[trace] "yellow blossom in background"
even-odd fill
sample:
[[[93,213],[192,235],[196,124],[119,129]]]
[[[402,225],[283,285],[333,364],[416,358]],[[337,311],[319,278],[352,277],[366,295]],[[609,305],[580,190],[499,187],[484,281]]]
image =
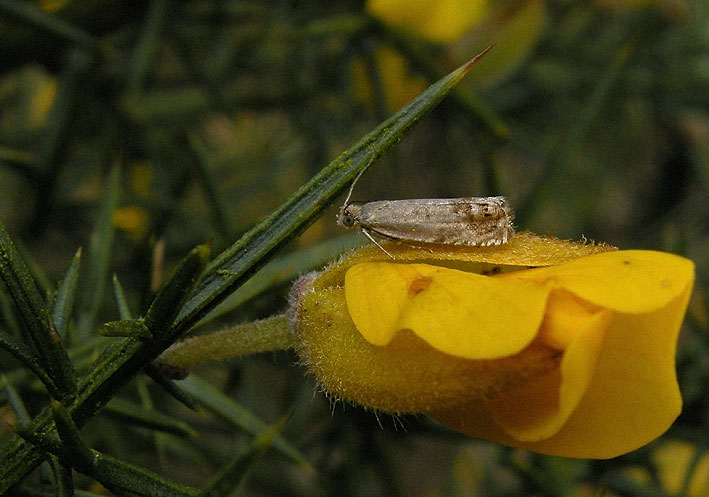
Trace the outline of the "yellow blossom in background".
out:
[[[148,197],[152,192],[152,184],[154,180],[154,166],[148,161],[142,160],[144,161],[137,161],[131,164],[129,176],[131,190],[137,195],[143,197]]]
[[[428,86],[424,78],[412,72],[404,58],[396,51],[390,47],[383,45],[376,48],[374,52],[374,59],[380,79],[381,88],[387,109],[395,110],[400,108],[414,98]],[[366,64],[361,60],[357,60],[353,66],[353,84],[359,98],[370,106],[374,107],[376,101],[375,90]]]
[[[652,460],[657,470],[657,476],[663,487],[669,495],[684,495],[688,497],[705,497],[709,495],[709,453],[706,449],[684,441],[674,440],[660,445],[652,454]],[[692,474],[686,484],[686,492],[681,494],[686,479],[690,470]],[[700,457],[697,461],[693,461],[696,456]]]
[[[113,223],[116,228],[123,231],[128,237],[134,241],[142,240],[148,233],[150,228],[150,219],[148,214],[143,208],[136,206],[125,206],[117,209],[113,214]]]
[[[31,100],[30,108],[27,117],[28,121],[32,127],[39,127],[45,124],[51,108],[55,99],[57,86],[56,79],[52,78],[48,78],[39,80],[35,88],[35,92]]]
[[[546,3],[542,0],[526,0],[496,3],[483,0],[474,1],[450,0],[413,1],[399,0],[369,0],[365,5],[365,11],[385,25],[429,42],[445,45],[443,55],[437,57],[437,62],[454,68],[467,60],[485,46],[496,44],[495,49],[482,60],[474,72],[465,79],[464,86],[476,90],[493,85],[513,74],[534,49],[546,24],[547,14]],[[412,76],[404,56],[390,49],[384,54],[379,45],[374,52],[385,96],[392,109],[400,107],[390,102],[405,102],[404,97],[399,97],[397,93],[411,92],[412,86],[407,80]],[[356,69],[356,80],[358,91],[362,94],[361,75],[357,77],[357,71],[363,74],[362,69]],[[389,71],[395,64],[406,69]],[[368,103],[374,101],[369,97]]]
[[[50,12],[55,12],[63,9],[73,2],[70,0],[40,0],[39,5],[42,10]]]
[[[649,251],[615,251],[611,247],[566,242],[523,233],[502,246],[473,249],[446,248],[429,251],[393,244],[388,247],[397,259],[392,262],[375,247],[362,248],[318,274],[304,277],[293,288],[293,320],[297,353],[328,394],[388,413],[424,413],[467,435],[547,454],[584,458],[610,458],[635,449],[661,435],[680,413],[681,403],[674,367],[676,340],[693,285],[694,267],[691,261],[675,255]]]
[[[489,8],[487,0],[433,0],[367,0],[365,8],[366,12],[383,22],[401,29],[409,30],[419,36],[430,41],[444,43],[456,40],[472,26],[481,20],[487,15]]]
[[[373,17],[384,23],[434,43],[448,43],[457,39],[486,16],[489,10],[488,1],[439,0],[435,1],[369,0],[365,6],[365,11]],[[396,49],[383,44],[376,47],[373,53],[373,60],[386,107],[392,111],[398,109],[411,100],[428,86],[429,82],[410,68],[407,60]],[[373,107],[376,101],[374,84],[366,64],[361,60],[357,60],[353,66],[354,86],[360,99]]]
[[[652,464],[652,474],[646,467],[639,465],[632,466],[622,469],[623,477],[640,486],[660,486],[665,493],[661,495],[695,497],[705,497],[709,495],[709,453],[705,447],[683,440],[670,439],[655,445],[650,453],[650,460]]]

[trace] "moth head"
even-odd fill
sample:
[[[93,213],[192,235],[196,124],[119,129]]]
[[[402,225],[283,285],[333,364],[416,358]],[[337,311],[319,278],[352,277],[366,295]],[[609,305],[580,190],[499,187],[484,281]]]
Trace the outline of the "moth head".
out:
[[[350,203],[341,207],[337,220],[338,224],[345,228],[355,228],[359,227],[359,218],[361,211],[361,204],[357,203]]]

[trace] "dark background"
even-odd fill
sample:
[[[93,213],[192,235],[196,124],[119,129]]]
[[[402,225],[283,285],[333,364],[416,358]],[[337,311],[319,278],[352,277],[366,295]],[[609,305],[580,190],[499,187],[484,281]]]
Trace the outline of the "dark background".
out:
[[[240,495],[649,495],[680,495],[685,470],[707,455],[709,362],[706,295],[709,253],[709,4],[705,1],[543,1],[468,2],[481,13],[461,34],[443,29],[438,39],[424,38],[413,21],[391,19],[361,2],[233,1],[4,1],[0,1],[0,218],[47,289],[56,284],[79,246],[87,248],[96,229],[112,168],[117,168],[117,208],[112,215],[110,260],[105,263],[105,291],[85,297],[78,305],[97,305],[99,322],[118,318],[108,281],[116,273],[136,314],[143,313],[155,287],[155,252],[165,273],[194,246],[211,239],[216,254],[279,205],[305,181],[416,94],[491,43],[497,44],[454,92],[355,187],[356,200],[507,195],[516,210],[518,229],[569,239],[587,238],[624,248],[646,248],[681,253],[697,262],[697,283],[677,354],[685,411],[666,437],[649,447],[612,461],[590,462],[537,456],[459,437],[423,419],[379,417],[352,406],[330,405],[289,353],[267,354],[204,369],[202,374],[253,413],[272,423],[291,408],[295,412],[284,433],[319,471],[313,475],[272,451],[254,469]],[[217,419],[192,414],[157,390],[152,401],[166,412],[190,422],[200,436],[186,441],[107,415],[96,418],[84,430],[92,446],[188,484],[201,485],[248,438]],[[245,321],[284,310],[286,284],[281,283],[227,315],[225,322]],[[285,251],[296,255],[306,247],[340,236],[334,207]],[[35,410],[45,400],[26,385],[25,400]],[[135,400],[152,388],[136,382],[124,394]],[[668,470],[661,456],[666,455],[683,464]],[[15,365],[3,358],[0,370],[10,373]],[[12,417],[0,403],[0,416]]]

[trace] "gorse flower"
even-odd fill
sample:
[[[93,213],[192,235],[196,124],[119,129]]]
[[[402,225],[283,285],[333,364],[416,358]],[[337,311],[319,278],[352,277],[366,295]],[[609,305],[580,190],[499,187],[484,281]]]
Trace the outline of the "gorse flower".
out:
[[[669,440],[654,449],[650,456],[655,466],[657,478],[668,495],[685,495],[689,497],[700,497],[709,495],[709,455],[703,447],[681,440]]]
[[[694,263],[673,254],[636,250],[619,251],[607,246],[566,242],[522,233],[503,246],[429,251],[395,244],[387,246],[397,259],[392,261],[374,247],[361,248],[320,272],[304,276],[293,286],[291,316],[297,353],[327,393],[337,398],[389,413],[423,413],[462,433],[542,453],[581,458],[610,458],[635,449],[661,435],[680,413],[681,403],[674,367],[676,341],[694,281]]]
[[[434,0],[368,0],[365,5],[365,9],[369,14],[383,22],[411,32],[429,41],[443,43],[454,41],[460,37],[474,25],[484,19],[490,9],[489,2],[485,0]]]

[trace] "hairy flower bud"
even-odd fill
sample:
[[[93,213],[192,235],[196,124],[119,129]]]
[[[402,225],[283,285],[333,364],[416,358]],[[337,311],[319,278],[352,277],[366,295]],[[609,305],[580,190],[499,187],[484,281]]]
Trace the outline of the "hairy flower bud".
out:
[[[573,457],[609,458],[634,449],[661,435],[679,414],[682,405],[673,368],[676,340],[693,284],[694,267],[691,261],[675,255],[649,251],[619,251],[607,246],[566,242],[522,232],[505,245],[473,249],[452,247],[430,251],[394,244],[386,246],[396,258],[393,262],[374,247],[362,248],[346,256],[319,273],[309,273],[296,282],[291,293],[291,320],[298,356],[330,396],[389,413],[424,413],[463,433],[538,452]]]

